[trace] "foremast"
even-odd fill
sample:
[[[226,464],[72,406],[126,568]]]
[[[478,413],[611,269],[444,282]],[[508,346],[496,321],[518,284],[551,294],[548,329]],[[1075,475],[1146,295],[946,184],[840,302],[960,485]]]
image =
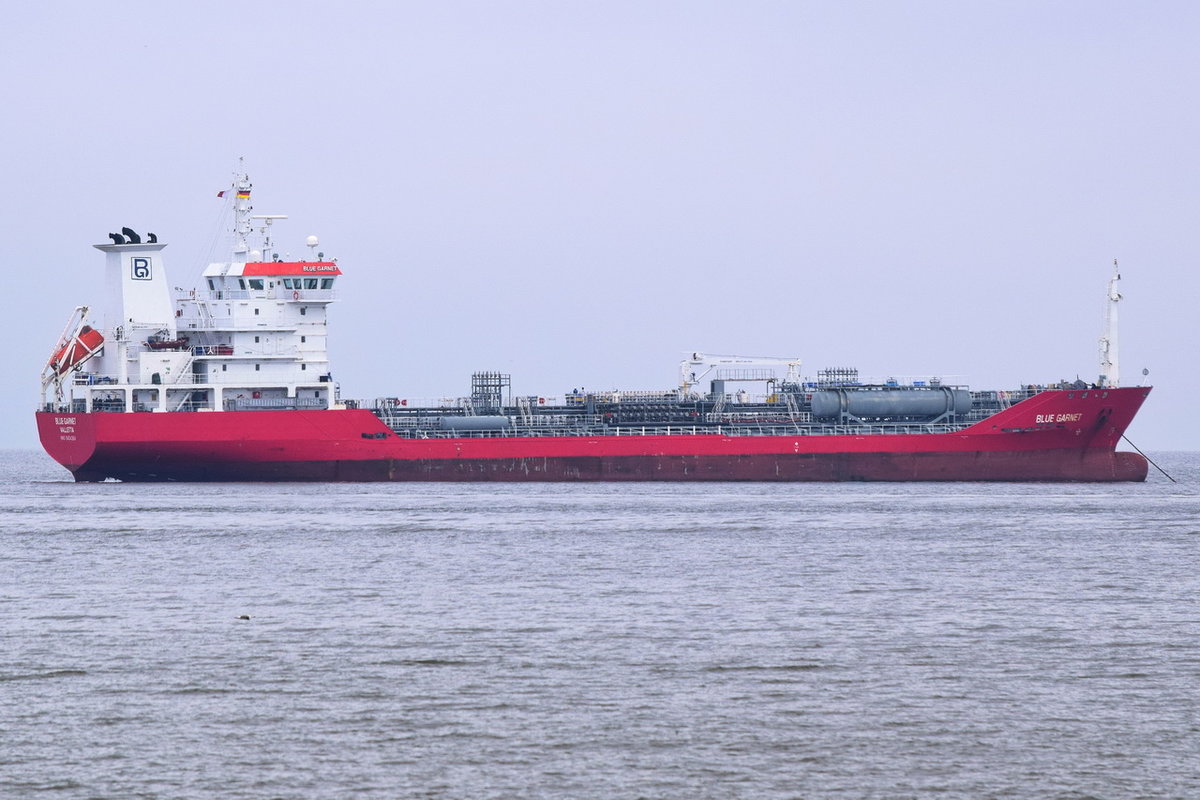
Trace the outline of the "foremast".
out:
[[[1100,365],[1099,386],[1120,387],[1118,333],[1118,303],[1123,299],[1117,288],[1120,277],[1118,262],[1115,258],[1113,264],[1113,277],[1109,280],[1106,300],[1104,332],[1099,341]]]

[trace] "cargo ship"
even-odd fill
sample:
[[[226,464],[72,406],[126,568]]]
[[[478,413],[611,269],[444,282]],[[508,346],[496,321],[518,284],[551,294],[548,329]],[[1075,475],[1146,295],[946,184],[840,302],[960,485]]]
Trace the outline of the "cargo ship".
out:
[[[556,394],[513,394],[511,375],[491,370],[474,373],[468,394],[428,401],[398,395],[366,401],[342,398],[327,355],[328,313],[346,277],[336,258],[327,258],[311,235],[305,260],[281,258],[272,240],[273,226],[287,216],[253,214],[250,179],[240,169],[225,196],[234,239],[231,258],[208,266],[195,289],[170,288],[162,261],[163,242],[126,227],[95,248],[105,253],[106,290],[103,307],[77,306],[44,367],[37,425],[45,451],[80,481],[827,481],[1143,481],[1149,468],[1143,456],[1115,449],[1151,388],[1120,386],[1116,343],[1117,270],[1108,283],[1108,314],[1098,380],[1023,385],[1010,390],[976,390],[935,376],[867,378],[851,367],[825,367],[805,377],[800,359],[690,353],[681,361],[679,384],[658,390],[566,391]]]

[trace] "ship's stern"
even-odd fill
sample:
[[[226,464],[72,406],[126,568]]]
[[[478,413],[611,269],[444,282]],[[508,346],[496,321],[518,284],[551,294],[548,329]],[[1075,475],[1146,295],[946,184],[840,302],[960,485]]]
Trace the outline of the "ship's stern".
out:
[[[105,476],[101,474],[92,474],[87,467],[95,452],[96,442],[93,414],[55,411],[51,412],[37,412],[36,416],[39,435],[42,446],[52,458],[71,472],[76,481],[102,481]]]

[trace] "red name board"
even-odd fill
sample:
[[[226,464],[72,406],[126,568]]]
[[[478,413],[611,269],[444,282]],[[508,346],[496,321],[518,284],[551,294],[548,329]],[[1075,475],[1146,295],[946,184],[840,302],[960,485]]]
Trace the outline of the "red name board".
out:
[[[279,261],[277,262],[252,262],[246,263],[242,272],[243,276],[265,276],[318,275],[333,276],[343,274],[335,262],[287,262]]]

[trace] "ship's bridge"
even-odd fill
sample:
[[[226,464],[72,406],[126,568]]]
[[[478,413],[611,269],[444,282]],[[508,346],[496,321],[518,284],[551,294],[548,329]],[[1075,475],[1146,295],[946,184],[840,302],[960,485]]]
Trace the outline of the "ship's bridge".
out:
[[[278,299],[310,302],[332,300],[335,281],[342,273],[335,261],[268,261],[264,262],[239,262],[211,264],[203,274],[208,289],[215,299],[240,299],[272,297]]]

